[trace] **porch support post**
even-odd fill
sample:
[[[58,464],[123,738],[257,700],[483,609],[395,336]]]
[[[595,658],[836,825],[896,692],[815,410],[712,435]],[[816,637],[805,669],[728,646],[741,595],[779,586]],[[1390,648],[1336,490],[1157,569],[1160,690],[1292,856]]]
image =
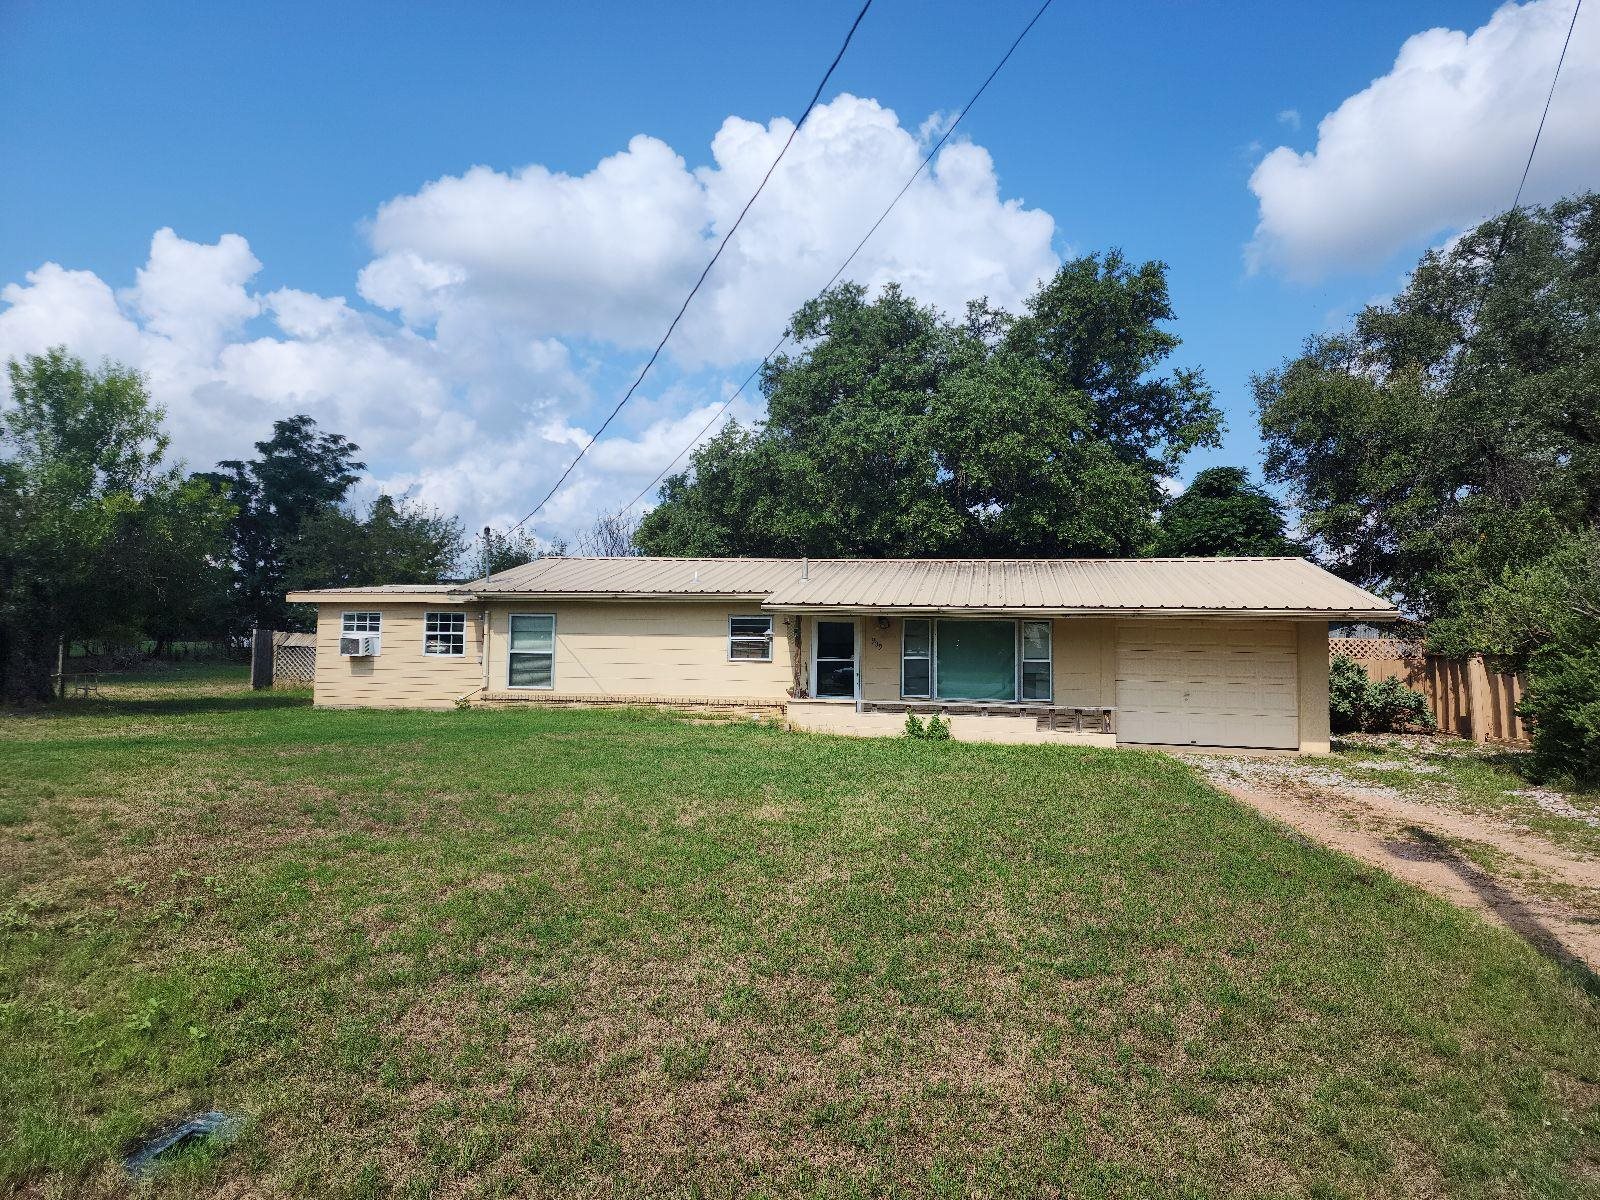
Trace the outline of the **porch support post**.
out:
[[[804,698],[808,693],[808,685],[806,665],[807,656],[802,636],[803,622],[801,614],[795,613],[784,617],[784,624],[787,632],[791,667],[792,682],[790,692],[791,698]]]

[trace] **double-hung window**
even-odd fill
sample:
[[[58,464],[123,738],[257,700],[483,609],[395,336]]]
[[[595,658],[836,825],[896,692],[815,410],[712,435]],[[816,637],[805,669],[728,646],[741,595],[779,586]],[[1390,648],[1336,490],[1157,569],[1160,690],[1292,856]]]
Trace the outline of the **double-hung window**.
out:
[[[733,660],[772,661],[772,616],[730,616],[729,626],[728,659]]]
[[[381,613],[374,611],[354,611],[342,613],[341,635],[381,634]]]
[[[1052,648],[1051,621],[1022,621],[1020,634],[1021,648],[1021,697],[1025,700],[1050,700],[1052,695],[1051,670]]]
[[[460,657],[465,655],[465,614],[461,612],[425,612],[425,637],[423,650],[425,655],[434,656]]]
[[[512,614],[509,619],[508,685],[515,688],[552,688],[554,681],[555,633],[555,616],[548,614]]]
[[[902,666],[901,695],[907,698],[929,698],[932,694],[932,621],[927,619],[905,619],[902,624]]]

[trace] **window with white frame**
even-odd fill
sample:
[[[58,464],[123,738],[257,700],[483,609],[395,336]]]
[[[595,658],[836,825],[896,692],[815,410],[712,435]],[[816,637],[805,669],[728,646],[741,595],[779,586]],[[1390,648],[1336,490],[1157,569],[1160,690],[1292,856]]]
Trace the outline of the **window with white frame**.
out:
[[[550,614],[513,614],[509,617],[508,686],[515,688],[552,688],[554,682],[555,616]]]
[[[733,660],[760,661],[770,661],[772,657],[773,619],[769,616],[736,616],[729,617],[728,659]]]
[[[465,655],[465,614],[461,612],[425,612],[424,655],[435,656],[460,657]]]
[[[381,613],[374,611],[356,611],[342,613],[341,635],[366,634],[381,634]]]
[[[901,695],[908,698],[930,698],[932,691],[932,621],[927,619],[907,619],[902,622],[902,668]]]
[[[1052,695],[1052,634],[1050,621],[1022,621],[1021,626],[1021,653],[1020,657],[1021,695],[1022,700],[1050,700]]]

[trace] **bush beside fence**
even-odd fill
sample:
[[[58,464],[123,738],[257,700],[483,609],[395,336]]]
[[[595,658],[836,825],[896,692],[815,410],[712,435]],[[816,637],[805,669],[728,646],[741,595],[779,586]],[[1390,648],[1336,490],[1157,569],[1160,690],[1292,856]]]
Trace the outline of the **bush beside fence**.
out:
[[[1423,652],[1416,644],[1393,638],[1329,638],[1330,658],[1339,654],[1359,662],[1374,681],[1391,675],[1426,698],[1441,732],[1479,742],[1529,745],[1531,732],[1515,711],[1527,687],[1525,675],[1497,670],[1480,654],[1459,660]]]

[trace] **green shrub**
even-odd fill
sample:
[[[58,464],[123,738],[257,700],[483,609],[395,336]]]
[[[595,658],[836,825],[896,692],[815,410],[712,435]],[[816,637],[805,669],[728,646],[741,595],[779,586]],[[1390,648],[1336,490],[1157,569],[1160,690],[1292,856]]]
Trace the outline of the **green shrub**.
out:
[[[929,740],[950,740],[949,722],[936,713],[930,716],[925,723],[912,712],[908,711],[905,727],[905,736]]]
[[[1330,724],[1335,732],[1390,732],[1407,727],[1420,727],[1431,732],[1437,727],[1424,695],[1409,689],[1392,675],[1378,681],[1372,681],[1360,663],[1343,655],[1335,655],[1330,662],[1329,679]]]
[[[1534,653],[1529,665],[1529,686],[1518,711],[1533,723],[1532,772],[1540,779],[1569,779],[1581,787],[1600,786],[1600,644],[1579,645],[1559,644],[1546,647]]]

